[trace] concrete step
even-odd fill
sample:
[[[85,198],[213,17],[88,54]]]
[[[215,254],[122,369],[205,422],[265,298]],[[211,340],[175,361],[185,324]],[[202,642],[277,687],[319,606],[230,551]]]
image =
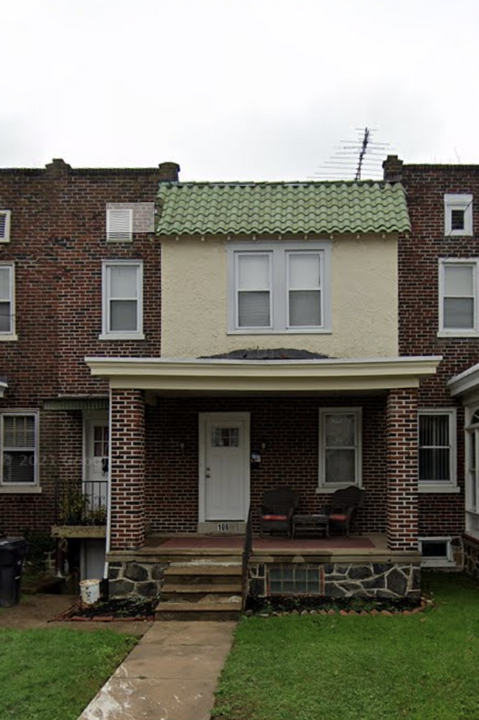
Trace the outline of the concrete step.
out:
[[[192,587],[200,585],[210,586],[216,591],[217,586],[222,585],[232,587],[241,586],[242,582],[241,574],[228,575],[220,574],[222,575],[201,574],[189,575],[165,574],[164,587],[168,585],[174,585]]]
[[[174,575],[179,576],[242,576],[242,564],[237,562],[231,563],[217,563],[191,562],[189,563],[172,563],[165,569],[164,576]]]
[[[224,597],[216,597],[212,593],[195,601],[181,600],[174,600],[160,601],[155,611],[155,618],[160,621],[181,620],[234,620],[239,618],[241,614],[242,601],[240,596]]]
[[[223,585],[215,584],[217,585],[204,584],[200,585],[170,584],[166,583],[161,592],[161,599],[166,601],[182,597],[186,600],[190,600],[195,596],[199,598],[208,595],[229,595],[227,596],[237,595],[241,597],[242,590],[241,583]]]

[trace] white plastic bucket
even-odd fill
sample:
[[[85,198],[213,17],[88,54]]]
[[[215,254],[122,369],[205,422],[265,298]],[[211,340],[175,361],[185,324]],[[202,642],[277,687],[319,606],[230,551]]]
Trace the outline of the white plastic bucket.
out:
[[[88,605],[94,604],[100,597],[100,579],[88,579],[80,582],[80,589],[82,602]]]

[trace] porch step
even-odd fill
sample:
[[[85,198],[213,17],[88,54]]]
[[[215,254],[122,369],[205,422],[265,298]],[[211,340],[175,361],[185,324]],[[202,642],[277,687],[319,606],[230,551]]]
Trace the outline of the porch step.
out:
[[[241,582],[222,584],[218,583],[214,584],[204,584],[196,583],[192,586],[185,583],[173,584],[167,584],[163,589],[161,595],[162,600],[175,600],[185,596],[184,599],[189,600],[191,596],[195,596],[199,599],[202,594],[204,596],[214,594],[215,596],[232,595],[237,595],[241,596],[242,589]]]
[[[242,565],[236,558],[228,561],[193,559],[189,562],[172,562],[165,570],[161,598],[155,612],[156,619],[161,621],[174,620],[233,620],[239,618],[242,608]]]
[[[241,596],[226,596],[225,598],[219,599],[213,595],[209,594],[195,601],[175,600],[160,601],[155,612],[155,618],[159,621],[168,621],[175,620],[179,621],[202,620],[235,620],[239,618],[241,614],[242,604]]]

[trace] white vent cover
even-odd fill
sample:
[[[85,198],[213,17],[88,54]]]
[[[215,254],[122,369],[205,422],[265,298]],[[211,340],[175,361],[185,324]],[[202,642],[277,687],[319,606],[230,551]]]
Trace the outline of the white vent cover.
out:
[[[132,241],[133,229],[133,209],[118,208],[116,209],[109,208],[107,211],[107,241]]]
[[[0,242],[9,242],[10,238],[10,219],[11,211],[5,210],[0,210]]]

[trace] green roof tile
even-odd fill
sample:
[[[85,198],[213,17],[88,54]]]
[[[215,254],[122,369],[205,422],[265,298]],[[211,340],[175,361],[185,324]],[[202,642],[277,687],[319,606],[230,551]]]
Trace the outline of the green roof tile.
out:
[[[404,188],[399,184],[366,181],[362,182],[302,182],[280,183],[161,183],[157,197],[157,235],[223,235],[307,233],[345,233],[368,232],[377,233],[404,232],[410,230],[410,224]]]

